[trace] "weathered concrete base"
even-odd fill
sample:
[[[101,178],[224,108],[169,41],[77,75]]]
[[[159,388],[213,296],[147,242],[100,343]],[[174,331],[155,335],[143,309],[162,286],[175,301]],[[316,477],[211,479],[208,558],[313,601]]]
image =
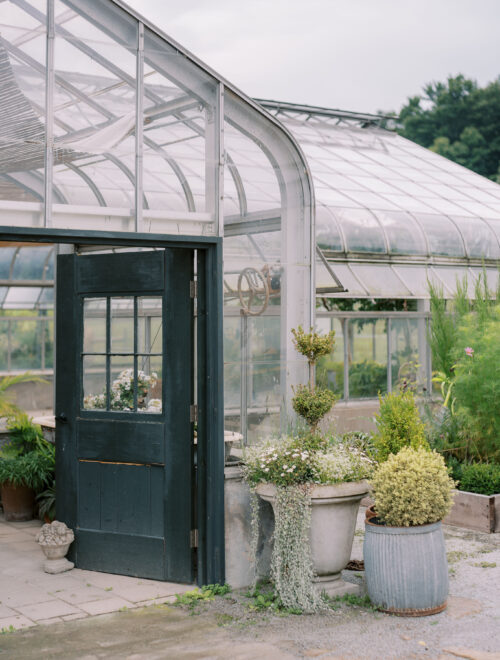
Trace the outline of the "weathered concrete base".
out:
[[[332,598],[348,594],[361,595],[361,586],[359,585],[342,580],[339,574],[332,576],[323,576],[314,578],[313,581],[315,588],[321,593],[326,593],[326,595]]]
[[[74,563],[70,561],[65,558],[59,559],[49,559],[44,562],[44,572],[51,574],[57,574],[65,572],[74,568]]]
[[[260,525],[257,549],[257,567],[254,566],[251,542],[252,537],[251,522],[251,496],[249,486],[242,480],[241,469],[237,466],[225,467],[225,543],[226,581],[234,588],[246,587],[253,583],[256,570],[258,578],[268,577],[269,573],[272,546],[270,541],[274,526],[274,520],[271,505],[259,499],[260,512],[259,519]]]
[[[488,496],[462,491],[455,491],[453,507],[448,515],[443,521],[446,524],[453,525],[482,532],[491,533],[500,531],[500,494]]]

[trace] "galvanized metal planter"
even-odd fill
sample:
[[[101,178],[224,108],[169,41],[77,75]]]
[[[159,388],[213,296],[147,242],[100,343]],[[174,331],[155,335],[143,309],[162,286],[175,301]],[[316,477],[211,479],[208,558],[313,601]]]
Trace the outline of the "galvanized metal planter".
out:
[[[367,515],[365,526],[364,555],[366,584],[369,597],[374,604],[384,611],[403,616],[423,616],[437,613],[445,609],[448,592],[448,568],[443,534],[441,522],[413,527],[393,527],[371,522],[376,519]]]

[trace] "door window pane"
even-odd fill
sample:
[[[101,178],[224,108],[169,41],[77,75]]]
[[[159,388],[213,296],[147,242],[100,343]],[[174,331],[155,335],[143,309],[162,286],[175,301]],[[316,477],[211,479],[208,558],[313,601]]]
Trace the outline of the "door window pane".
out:
[[[83,351],[86,353],[106,353],[106,298],[85,298],[83,305],[84,328],[83,333]]]
[[[106,409],[106,356],[96,355],[87,355],[83,357],[82,367],[83,365],[83,405],[84,409],[89,410]]]
[[[134,297],[118,297],[110,299],[111,305],[111,353],[127,353],[129,354],[134,352]]]
[[[137,299],[138,311],[138,351],[141,353],[162,353],[162,299],[159,297],[141,297]]]

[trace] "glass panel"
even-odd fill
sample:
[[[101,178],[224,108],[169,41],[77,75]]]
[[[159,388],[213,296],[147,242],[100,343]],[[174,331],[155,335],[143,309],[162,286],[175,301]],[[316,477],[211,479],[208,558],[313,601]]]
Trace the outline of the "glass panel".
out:
[[[140,297],[137,299],[138,311],[138,351],[141,353],[162,353],[162,298],[158,297]]]
[[[411,295],[409,290],[391,268],[389,265],[371,265],[352,264],[351,269],[354,274],[359,277],[370,294],[374,296],[390,298],[395,297],[399,298]]]
[[[110,299],[111,311],[111,353],[134,353],[134,297],[117,297]]]
[[[378,252],[386,252],[386,248],[382,230],[374,215],[367,210],[361,209],[335,209],[334,212],[336,218],[343,231],[347,245],[347,250],[355,252],[361,251]]]
[[[41,347],[42,331],[41,324],[36,321],[11,321],[11,336],[10,340],[11,350],[11,361],[10,368],[13,370],[41,369]]]
[[[326,356],[320,358],[316,368],[316,382],[318,386],[327,388],[335,392],[337,399],[343,399],[344,393],[344,347],[343,324],[338,318],[326,318],[318,317],[316,320],[316,329],[325,335],[333,329],[335,332],[335,340],[333,352]]]
[[[13,266],[12,275],[12,279],[44,279],[45,272],[47,269],[46,262],[52,247],[25,247],[19,249],[16,255]]]
[[[89,410],[106,409],[106,356],[87,355],[83,357],[82,365],[83,375],[83,408]]]
[[[382,319],[364,319],[360,320],[349,320],[348,325],[349,347],[349,398],[376,398],[379,392],[383,394],[387,391],[387,321]]]
[[[421,369],[418,346],[418,319],[391,319],[391,338],[392,350],[391,361],[392,389],[395,390],[404,383],[413,388],[417,386]]]
[[[375,215],[384,228],[389,241],[390,252],[396,253],[415,254],[426,254],[427,250],[424,237],[420,228],[415,222],[410,214],[402,212],[383,212],[377,211]]]
[[[56,150],[53,175],[53,195],[55,203],[88,206],[94,211],[85,220],[86,225],[101,229],[104,222],[109,227],[113,221],[115,229],[127,229],[135,204],[135,115],[136,101],[135,84],[136,66],[137,22],[115,7],[118,23],[128,22],[126,39],[121,28],[119,41],[109,36],[109,31],[99,26],[99,9],[92,13],[92,22],[79,15],[72,4],[70,16],[65,2],[55,1],[56,24],[55,55],[56,83],[54,93],[54,130],[56,137]],[[54,215],[54,226],[71,227],[81,226],[82,219],[67,213]],[[112,206],[123,210],[119,218],[94,213],[101,206]]]
[[[354,275],[346,263],[329,262],[330,267],[346,290],[346,293],[334,293],[335,297],[366,297],[367,291]],[[327,270],[323,263],[318,260],[316,262],[316,287],[328,286],[332,286],[336,284]],[[325,294],[318,293],[319,296],[324,295],[329,296]]]
[[[138,406],[138,412],[158,414],[162,412],[162,356],[140,356],[138,358],[138,398],[137,402]]]
[[[84,328],[83,333],[83,352],[90,353],[106,353],[106,298],[85,298],[83,305]]]
[[[0,173],[8,175],[0,181],[0,200],[41,203],[44,198],[43,179],[45,131],[45,60],[46,44],[45,15],[46,3],[36,2],[36,12],[40,14],[40,20],[30,15],[33,3],[6,2],[1,2],[0,21],[0,31],[2,38],[0,49],[0,72],[2,95],[1,125],[2,145],[0,152]],[[41,225],[42,214],[38,206],[18,213],[9,213],[9,221],[1,224],[25,224],[29,226]]]
[[[235,410],[239,411],[237,415],[239,420],[240,400],[241,376],[241,317],[238,316],[234,317],[226,317],[224,321],[224,396],[226,416],[231,420],[232,428],[236,422],[235,415]],[[239,430],[239,421],[236,427],[231,430]]]
[[[344,247],[340,232],[334,213],[330,212],[327,207],[321,204],[317,204],[316,209],[316,239],[318,246],[324,249],[338,251],[343,251]]]
[[[471,257],[489,259],[496,259],[500,258],[500,248],[496,239],[490,227],[482,220],[478,218],[466,218],[453,216],[453,221],[457,224],[466,244],[468,255]]]
[[[26,309],[35,306],[42,292],[42,289],[38,287],[10,287],[4,300],[3,308],[10,309]]]
[[[134,380],[134,360],[133,356],[112,356],[111,361],[110,373],[111,391],[110,410],[134,411],[134,391],[135,387]],[[142,387],[143,381],[139,378],[139,383],[142,397]],[[138,402],[139,400],[139,392],[138,394]]]
[[[452,256],[456,256],[460,257],[464,256],[464,247],[459,233],[456,227],[449,218],[443,215],[436,215],[415,213],[415,216],[423,228],[428,240],[431,253]]]
[[[45,336],[44,334],[45,348],[45,362],[44,366],[47,370],[53,368],[53,358],[54,336],[54,325],[53,320],[49,320],[44,324]]]
[[[249,332],[248,336],[250,365],[249,374],[249,412],[252,412],[252,408],[268,408],[274,406],[278,406],[280,401],[280,317],[262,317],[248,319],[248,326]],[[258,415],[261,411],[254,410]]]

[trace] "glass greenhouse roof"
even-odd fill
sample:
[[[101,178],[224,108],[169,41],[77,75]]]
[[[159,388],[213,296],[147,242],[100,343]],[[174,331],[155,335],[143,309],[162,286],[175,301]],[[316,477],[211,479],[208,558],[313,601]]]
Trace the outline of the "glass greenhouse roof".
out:
[[[259,101],[294,133],[307,158],[314,180],[316,203],[316,242],[346,289],[344,296],[427,297],[427,280],[437,281],[449,295],[455,290],[456,279],[466,275],[470,286],[475,282],[479,266],[485,263],[490,284],[496,290],[498,262],[500,258],[500,189],[499,185],[378,125],[380,117],[270,101]],[[318,294],[332,285],[324,264],[317,262],[316,273]]]

